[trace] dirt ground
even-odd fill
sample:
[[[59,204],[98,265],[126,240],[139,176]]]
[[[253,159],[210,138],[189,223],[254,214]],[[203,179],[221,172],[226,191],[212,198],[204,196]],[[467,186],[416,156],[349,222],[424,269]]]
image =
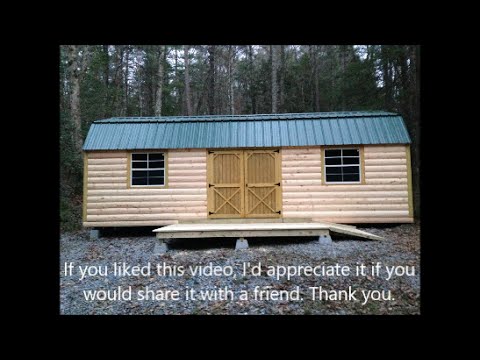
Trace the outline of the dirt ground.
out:
[[[60,241],[61,250],[60,267],[60,314],[256,314],[301,314],[310,315],[337,314],[341,315],[358,314],[420,314],[420,224],[381,227],[377,226],[362,229],[384,237],[384,241],[371,241],[333,236],[333,245],[321,245],[313,238],[277,238],[249,239],[249,249],[234,251],[235,239],[203,239],[171,240],[169,253],[161,255],[154,255],[155,238],[148,232],[135,237],[127,233],[118,233],[95,240],[89,240],[87,231],[62,234]],[[93,276],[80,280],[78,276],[64,276],[64,262],[83,266],[90,265],[101,266],[124,262],[130,265],[144,265],[150,262],[181,266],[207,265],[230,266],[237,269],[245,262],[256,264],[260,262],[265,265],[298,265],[325,266],[339,264],[353,268],[360,263],[368,265],[380,262],[384,266],[407,266],[416,268],[413,276],[393,276],[391,280],[386,280],[386,271],[382,270],[379,276],[343,276],[331,277],[293,276],[290,280],[285,277],[278,280],[263,271],[260,276],[247,275],[210,277],[187,274],[183,276],[141,276],[117,277],[110,273],[106,276]],[[227,287],[235,293],[235,300],[176,300],[87,301],[84,297],[84,290],[103,289],[118,289],[119,285],[122,290],[130,287],[134,291],[148,287],[154,290],[184,290],[188,288],[211,290]],[[346,289],[350,287],[359,293],[363,290],[391,291],[392,301],[368,301],[364,304],[360,301],[312,300],[309,288],[320,286],[324,289]],[[257,286],[261,290],[290,290],[298,288],[303,300],[240,300],[237,295],[244,289],[251,294]]]

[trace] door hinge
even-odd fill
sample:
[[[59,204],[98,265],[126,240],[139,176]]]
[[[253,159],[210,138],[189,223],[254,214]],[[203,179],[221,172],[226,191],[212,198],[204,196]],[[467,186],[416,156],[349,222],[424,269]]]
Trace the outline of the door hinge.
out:
[[[282,184],[279,182],[274,185],[279,186]]]
[[[209,187],[215,186],[214,185],[209,183]]]
[[[277,211],[276,213],[281,214],[281,211]]]
[[[214,213],[214,212],[209,211],[209,215],[215,214]]]
[[[214,153],[214,151],[210,151],[212,150],[208,151],[209,154]]]
[[[272,151],[278,153],[279,153],[279,149],[275,150]]]

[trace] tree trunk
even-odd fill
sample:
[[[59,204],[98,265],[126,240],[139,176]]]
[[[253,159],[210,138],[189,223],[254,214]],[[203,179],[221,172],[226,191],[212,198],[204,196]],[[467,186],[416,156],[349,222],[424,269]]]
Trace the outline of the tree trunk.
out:
[[[125,62],[124,83],[124,99],[123,104],[124,106],[123,113],[126,117],[127,116],[129,115],[128,111],[129,99],[129,86],[128,82],[129,76],[129,62],[130,50],[131,50],[129,46],[126,47],[125,56]]]
[[[312,94],[312,103],[314,111],[320,111],[319,81],[318,76],[318,58],[317,60],[318,47],[314,45],[310,45],[309,47],[310,59],[310,63],[312,75],[313,85],[314,83]]]
[[[252,114],[256,114],[256,94],[255,81],[254,74],[253,53],[253,49],[252,45],[249,45],[248,48],[249,71],[249,92],[251,104],[252,109],[251,110]]]
[[[229,96],[230,114],[234,115],[235,114],[234,101],[234,90],[233,71],[235,52],[235,50],[233,46],[229,46],[228,55],[228,70],[229,92]]]
[[[208,78],[208,90],[207,103],[208,113],[211,115],[215,114],[215,107],[214,103],[215,95],[215,54],[216,46],[212,45],[208,47],[208,59],[209,63]]]
[[[272,62],[272,78],[271,82],[272,96],[272,113],[277,113],[278,111],[278,78],[277,78],[279,66],[279,49],[280,47],[278,45],[274,45],[270,47]]]
[[[385,110],[389,111],[393,111],[393,97],[392,80],[391,65],[389,57],[389,53],[386,45],[381,45],[381,54],[382,76],[384,89],[385,103]]]
[[[164,56],[165,50],[163,46],[159,46],[158,49],[158,57],[157,82],[157,86],[155,106],[155,110],[154,112],[155,116],[161,116],[162,114],[162,103],[164,76]]]
[[[191,96],[190,89],[189,68],[189,46],[185,44],[184,48],[184,52],[185,72],[185,92],[186,108],[187,116],[188,116],[192,115],[192,111]]]
[[[103,114],[104,118],[108,117],[109,109],[108,111],[109,97],[109,83],[110,63],[110,59],[108,49],[108,45],[103,45],[103,50],[105,59],[104,78],[105,87],[104,104],[104,110]]]
[[[70,107],[73,130],[73,140],[76,152],[80,154],[82,150],[82,125],[81,120],[80,97],[80,80],[79,67],[80,65],[78,60],[79,56],[79,48],[75,45],[68,45],[68,68],[69,80],[71,88],[70,97]]]
[[[114,115],[118,115],[121,111],[120,107],[118,103],[118,93],[122,91],[122,83],[121,79],[123,64],[123,47],[116,45],[115,48],[115,70],[113,80],[114,89],[113,90],[113,95],[111,103],[111,107],[113,110]]]
[[[285,58],[285,49],[284,45],[280,45],[280,70],[278,75],[279,81],[279,111],[281,112],[285,112],[285,88],[284,84],[285,80],[285,73],[286,69]]]

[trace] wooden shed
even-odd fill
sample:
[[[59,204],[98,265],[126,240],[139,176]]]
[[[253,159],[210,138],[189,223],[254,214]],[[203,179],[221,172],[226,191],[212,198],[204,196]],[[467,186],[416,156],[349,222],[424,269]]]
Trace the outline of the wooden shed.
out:
[[[326,112],[321,113],[172,117],[124,117],[94,121],[84,144],[84,183],[83,226],[88,227],[155,226],[174,224],[186,220],[199,220],[213,218],[303,218],[340,223],[412,223],[413,216],[410,158],[410,140],[404,121],[398,114],[386,112]]]

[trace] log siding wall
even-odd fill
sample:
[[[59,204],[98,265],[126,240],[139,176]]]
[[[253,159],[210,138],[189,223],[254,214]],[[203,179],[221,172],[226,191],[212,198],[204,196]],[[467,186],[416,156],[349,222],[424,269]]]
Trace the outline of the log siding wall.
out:
[[[201,149],[192,150],[168,150],[167,154],[168,184],[164,187],[129,187],[129,152],[87,152],[85,157],[87,173],[86,196],[84,226],[89,227],[134,226],[153,226],[177,223],[181,219],[199,219],[206,218],[207,208],[206,169],[206,151]],[[140,150],[132,152],[145,152]]]
[[[325,184],[322,178],[322,148],[283,148],[282,156],[283,214],[285,218],[290,217],[309,218],[320,221],[328,221],[340,223],[406,223],[413,222],[413,217],[409,208],[409,194],[407,164],[408,146],[402,145],[393,145],[371,146],[363,145],[362,170],[363,181],[358,184]],[[350,148],[356,146],[344,146]]]
[[[322,179],[322,152],[320,147],[286,148],[281,149],[282,196],[283,218],[309,218],[319,221],[328,221],[340,223],[408,223],[413,221],[409,182],[408,161],[409,150],[408,145],[390,145],[372,146],[364,145],[363,149],[362,166],[362,184],[325,184]],[[85,156],[86,184],[84,184],[84,227],[132,226],[152,226],[174,224],[183,219],[207,219],[207,154],[205,149],[194,149],[190,150],[169,150],[167,167],[168,171],[168,186],[164,188],[128,188],[129,152],[123,151],[99,152],[87,152]]]

